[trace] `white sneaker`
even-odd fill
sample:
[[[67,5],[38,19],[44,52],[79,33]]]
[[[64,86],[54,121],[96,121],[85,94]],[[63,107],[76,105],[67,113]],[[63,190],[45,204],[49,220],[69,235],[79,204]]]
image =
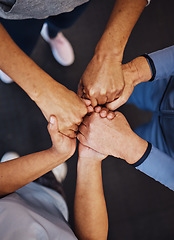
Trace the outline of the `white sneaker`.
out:
[[[0,80],[5,83],[8,84],[13,82],[13,80],[1,70],[0,71]]]
[[[15,152],[8,152],[6,153],[5,153],[1,159],[0,163],[1,162],[4,162],[12,160],[21,157]]]
[[[68,66],[72,64],[74,62],[75,58],[73,49],[70,43],[64,36],[62,32],[59,32],[55,38],[51,39],[48,34],[48,27],[47,23],[44,23],[44,24],[41,31],[41,35],[45,41],[49,43],[50,47],[51,47],[52,53],[54,57],[57,62],[64,66]]]
[[[62,164],[53,169],[52,170],[52,171],[54,175],[57,180],[57,181],[61,182],[66,178],[68,167],[67,169],[67,164],[66,163],[62,163]]]

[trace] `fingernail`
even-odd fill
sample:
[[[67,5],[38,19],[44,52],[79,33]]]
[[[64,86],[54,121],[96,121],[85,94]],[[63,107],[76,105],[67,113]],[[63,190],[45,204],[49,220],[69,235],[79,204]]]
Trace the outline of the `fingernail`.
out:
[[[51,116],[50,119],[50,123],[53,124],[54,124],[54,117]]]

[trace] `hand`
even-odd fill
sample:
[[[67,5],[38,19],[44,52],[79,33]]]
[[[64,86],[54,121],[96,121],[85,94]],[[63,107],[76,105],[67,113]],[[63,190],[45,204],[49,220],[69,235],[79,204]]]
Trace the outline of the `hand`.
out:
[[[125,117],[119,112],[115,112],[116,116],[113,120],[109,120],[106,118],[101,118],[98,113],[94,113],[90,116],[86,116],[84,120],[79,129],[79,133],[77,136],[78,140],[84,145],[89,147],[105,155],[112,155],[116,157],[121,158],[125,160],[129,163],[133,163],[139,160],[146,150],[147,148],[147,142],[142,139],[133,132],[128,123]]]
[[[93,107],[97,106],[98,105],[103,105],[108,102],[112,102],[113,101],[120,96],[122,91],[123,91],[124,86],[124,82],[121,63],[115,56],[96,53],[91,61],[88,65],[81,79],[79,86],[78,96],[83,97],[90,99]]]
[[[96,113],[99,113],[101,118],[108,118],[106,119],[110,120],[114,119],[115,115],[115,112],[111,111],[107,108],[106,107],[96,106],[98,107],[94,107],[96,108],[94,109]]]
[[[64,135],[59,132],[58,124],[57,120],[55,116],[51,116],[50,119],[50,121],[48,125],[48,130],[51,137],[52,143],[51,151],[55,154],[59,156],[59,157],[62,156],[63,162],[69,158],[74,154],[76,147],[76,139],[72,139]]]
[[[58,119],[59,125],[59,131],[64,134],[72,138],[76,137],[76,132],[78,129],[78,125],[80,125],[83,119],[87,112],[87,107],[86,107],[84,102],[73,92],[67,89],[67,88],[55,81],[51,81],[45,88],[41,93],[36,102],[46,118],[48,120],[51,115],[56,115],[54,116]]]
[[[105,157],[106,159],[107,155],[104,155],[88,147],[83,145],[84,144],[79,143],[79,159],[81,159],[89,161],[102,161]]]
[[[122,65],[122,68],[124,77],[125,85],[123,90],[121,94],[117,99],[112,102],[107,104],[106,106],[111,110],[114,110],[118,108],[125,103],[126,103],[133,91],[135,86],[140,83],[142,82],[149,81],[151,78],[151,71],[148,63],[145,57],[139,57],[137,58],[136,58],[130,62],[124,65]]]

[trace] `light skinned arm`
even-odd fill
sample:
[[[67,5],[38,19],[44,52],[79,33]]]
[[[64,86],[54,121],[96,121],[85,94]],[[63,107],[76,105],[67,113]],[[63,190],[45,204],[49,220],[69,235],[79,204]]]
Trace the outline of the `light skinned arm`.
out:
[[[102,174],[101,169],[101,162],[106,156],[96,152],[93,150],[80,144],[79,145],[79,154],[77,170],[77,179],[76,188],[74,209],[75,223],[75,231],[78,239],[83,240],[106,240],[108,232],[108,219],[106,206],[105,199],[103,191]]]
[[[90,99],[93,107],[104,104],[108,102],[112,102],[117,98],[121,96],[125,84],[122,69],[122,63],[123,53],[127,42],[132,30],[145,6],[146,6],[147,2],[146,0],[117,0],[113,9],[111,16],[107,25],[105,31],[102,36],[96,47],[94,56],[88,65],[81,79],[79,86],[79,95]]]
[[[47,150],[25,156],[12,160],[6,162],[0,163],[0,195],[1,197],[14,191],[20,188],[41,176],[51,170],[65,161],[72,156],[75,150],[76,146],[76,140],[63,135],[58,130],[57,119],[53,116],[51,116],[50,121],[48,128],[53,144],[51,148]]]
[[[0,69],[3,71],[15,81],[30,97],[39,107],[48,121],[51,115],[55,115],[59,122],[59,131],[71,137],[75,137],[78,126],[87,112],[87,108],[85,104],[76,94],[57,82],[52,78],[31,60],[14,42],[8,34],[0,23],[0,59]]]

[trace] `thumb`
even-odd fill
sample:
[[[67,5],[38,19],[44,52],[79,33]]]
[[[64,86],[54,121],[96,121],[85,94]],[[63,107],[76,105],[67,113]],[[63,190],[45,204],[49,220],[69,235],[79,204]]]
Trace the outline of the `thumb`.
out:
[[[55,131],[59,131],[58,126],[58,122],[57,118],[53,115],[50,116],[50,117],[48,126],[50,130]]]
[[[129,85],[125,85],[125,87],[123,91],[121,96],[117,99],[112,102],[111,102],[107,104],[106,103],[106,107],[113,111],[120,107],[121,106],[128,101],[129,98],[133,91],[133,86]]]
[[[47,126],[48,130],[48,131],[50,135],[53,145],[56,144],[61,143],[62,136],[63,136],[59,131],[57,118],[55,116],[51,115],[49,121],[48,128]]]
[[[120,107],[120,106],[124,104],[124,102],[122,98],[123,97],[119,97],[119,98],[115,100],[110,103],[107,103],[106,106],[109,110],[113,111]]]

